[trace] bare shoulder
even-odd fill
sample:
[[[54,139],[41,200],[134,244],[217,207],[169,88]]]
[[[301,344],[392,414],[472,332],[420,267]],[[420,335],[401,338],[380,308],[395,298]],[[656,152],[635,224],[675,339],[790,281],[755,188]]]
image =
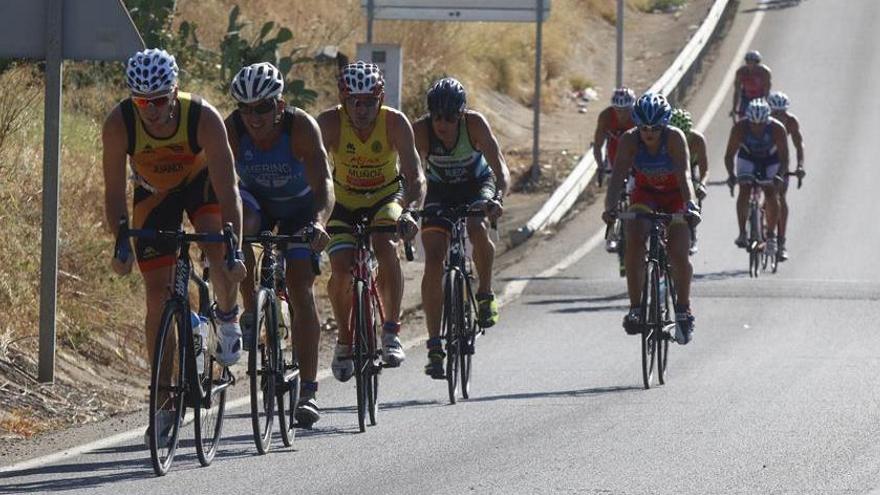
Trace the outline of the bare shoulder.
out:
[[[105,139],[109,137],[120,136],[125,136],[126,134],[125,125],[120,104],[118,104],[110,111],[105,119],[103,126],[103,135]]]
[[[340,123],[338,107],[334,106],[326,109],[321,112],[316,119],[323,132],[334,128],[338,128]]]
[[[310,115],[309,113],[298,107],[291,106],[292,111],[294,120],[294,127],[299,127],[304,126],[308,128],[317,128],[318,124],[315,118]]]

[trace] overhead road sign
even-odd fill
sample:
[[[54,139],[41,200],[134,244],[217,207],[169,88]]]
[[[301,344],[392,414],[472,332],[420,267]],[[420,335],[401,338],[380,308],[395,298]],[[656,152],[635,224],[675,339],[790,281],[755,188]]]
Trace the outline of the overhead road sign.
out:
[[[536,4],[535,0],[482,0],[478,2],[469,0],[372,0],[373,18],[379,20],[469,21],[502,22],[537,22]],[[550,12],[550,0],[544,0],[541,20],[548,20]],[[370,0],[362,0],[362,6],[368,9]]]

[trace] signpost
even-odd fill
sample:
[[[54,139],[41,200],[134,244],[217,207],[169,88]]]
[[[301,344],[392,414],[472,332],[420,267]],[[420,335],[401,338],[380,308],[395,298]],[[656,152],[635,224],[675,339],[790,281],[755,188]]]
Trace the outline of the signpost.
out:
[[[477,2],[470,0],[361,0],[367,15],[367,43],[373,42],[373,20],[416,20],[464,22],[468,21],[509,22],[536,22],[535,93],[533,107],[534,114],[533,125],[533,160],[531,174],[533,182],[539,178],[541,172],[539,162],[541,71],[542,37],[542,23],[549,18],[551,0],[481,0]]]
[[[143,49],[144,44],[121,0],[2,0],[0,4],[0,57],[46,59],[46,81],[44,110],[43,193],[42,209],[40,325],[38,380],[50,384],[54,379],[57,278],[58,218],[61,131],[62,65],[63,59],[88,60],[125,60],[134,52]]]

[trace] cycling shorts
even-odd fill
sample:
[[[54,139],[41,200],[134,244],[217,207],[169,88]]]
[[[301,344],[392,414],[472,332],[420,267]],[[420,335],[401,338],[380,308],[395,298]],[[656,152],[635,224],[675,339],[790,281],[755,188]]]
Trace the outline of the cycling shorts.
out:
[[[402,194],[398,191],[381,199],[372,206],[355,208],[349,208],[344,204],[337,201],[331,214],[328,227],[351,227],[365,214],[370,220],[369,226],[395,225],[404,210],[400,202]],[[346,233],[342,234],[333,234],[327,248],[328,255],[343,249],[355,249],[356,243],[353,235]]]
[[[655,212],[659,212],[671,214],[686,212],[686,206],[680,191],[676,189],[671,191],[661,192],[637,187],[632,193],[630,199],[631,205],[628,211]]]
[[[315,218],[314,202],[312,194],[308,194],[300,198],[286,201],[282,210],[276,205],[269,205],[256,199],[251,192],[240,186],[240,190],[243,206],[256,214],[260,215],[260,231],[273,231],[277,227],[277,234],[293,235],[310,225]],[[285,258],[289,260],[304,259],[309,259],[313,254],[308,244],[295,243],[286,245]]]
[[[451,185],[432,181],[428,181],[427,192],[424,210],[437,210],[445,208],[453,208],[463,205],[468,205],[480,201],[494,199],[496,192],[496,186],[494,176],[490,175],[488,177],[460,184]],[[452,229],[452,224],[448,219],[440,218],[427,218],[422,221],[422,228],[423,232],[435,231],[450,234]]]
[[[208,172],[205,168],[189,182],[174,189],[154,193],[139,185],[134,186],[133,201],[133,229],[177,230],[181,227],[184,210],[192,224],[197,218],[207,215],[215,215],[220,219],[220,208],[214,191],[208,179]],[[173,240],[166,240],[135,238],[135,253],[141,273],[173,265],[176,261],[177,245]]]
[[[777,178],[780,167],[779,161],[772,161],[768,164],[761,161],[753,161],[740,155],[736,156],[736,175],[738,182],[743,183],[754,181],[761,185],[772,185]]]

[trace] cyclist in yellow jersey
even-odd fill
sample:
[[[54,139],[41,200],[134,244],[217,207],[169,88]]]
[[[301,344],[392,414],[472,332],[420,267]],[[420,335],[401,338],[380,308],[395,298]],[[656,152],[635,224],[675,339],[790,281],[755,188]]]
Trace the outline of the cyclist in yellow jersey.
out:
[[[317,118],[325,146],[332,156],[336,202],[327,227],[350,225],[362,211],[369,214],[372,225],[397,224],[404,238],[411,241],[418,229],[413,212],[420,208],[425,195],[425,180],[415,146],[412,127],[405,115],[398,111],[382,105],[384,96],[384,80],[378,65],[359,61],[342,68],[338,82],[341,104],[322,112]],[[352,331],[349,327],[351,271],[354,259],[354,241],[351,235],[333,235],[328,248],[331,264],[331,276],[328,282],[328,292],[339,329],[337,343],[331,368],[337,380],[346,381],[353,375],[354,366],[351,357]],[[404,284],[397,246],[399,236],[392,234],[373,234],[372,245],[379,263],[377,282],[387,321],[383,322],[382,347],[383,358],[388,365],[397,366],[406,358],[399,340],[401,306]]]
[[[134,183],[132,224],[134,228],[172,230],[180,227],[184,210],[198,232],[220,232],[223,222],[231,222],[236,236],[240,240],[242,214],[232,156],[222,118],[214,108],[197,96],[179,91],[177,84],[178,69],[174,57],[163,50],[149,49],[133,54],[126,67],[126,81],[131,95],[114,107],[105,121],[102,134],[106,221],[114,235],[121,217],[129,218],[126,202],[126,156],[130,160]],[[238,324],[236,299],[238,284],[246,274],[239,245],[236,246],[236,262],[230,270],[226,266],[223,245],[210,243],[199,246],[213,266],[212,278],[218,321],[218,347],[214,352],[219,361],[231,365],[239,360],[241,348],[241,332]],[[139,238],[135,243],[135,253],[146,287],[146,344],[151,361],[161,313],[175,265],[176,244]],[[119,274],[127,274],[132,268],[131,260],[123,263],[113,259],[113,269]],[[160,435],[168,434],[165,427]]]

